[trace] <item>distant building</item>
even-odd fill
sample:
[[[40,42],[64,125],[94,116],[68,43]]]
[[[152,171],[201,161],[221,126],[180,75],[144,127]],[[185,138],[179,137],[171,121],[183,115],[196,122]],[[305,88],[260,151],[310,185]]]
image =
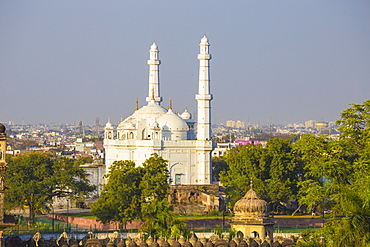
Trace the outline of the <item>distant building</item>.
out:
[[[312,128],[310,129],[315,129],[316,127],[316,121],[314,120],[308,120],[310,121],[306,121],[305,124],[305,128],[307,129]]]
[[[226,121],[226,127],[235,127],[235,122],[233,120],[230,120]]]
[[[320,133],[324,132],[322,131],[328,129],[329,124],[327,123],[329,122],[317,122],[316,124],[316,128],[319,133]]]
[[[245,128],[245,122],[243,122],[239,120],[235,121],[231,120],[227,120],[229,121],[226,121],[226,125],[227,127],[240,128]]]
[[[212,151],[212,157],[219,157],[224,155],[228,150],[236,147],[235,144],[231,143],[217,143],[217,144],[216,148]]]

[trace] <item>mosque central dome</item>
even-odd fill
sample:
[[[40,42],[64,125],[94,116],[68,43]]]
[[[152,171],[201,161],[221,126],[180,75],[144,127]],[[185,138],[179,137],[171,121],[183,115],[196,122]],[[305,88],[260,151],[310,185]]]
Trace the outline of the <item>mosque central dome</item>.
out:
[[[150,102],[145,106],[144,106],[135,112],[132,116],[133,117],[139,119],[158,118],[163,115],[167,113],[167,110],[163,107],[157,104],[153,101],[151,102]]]

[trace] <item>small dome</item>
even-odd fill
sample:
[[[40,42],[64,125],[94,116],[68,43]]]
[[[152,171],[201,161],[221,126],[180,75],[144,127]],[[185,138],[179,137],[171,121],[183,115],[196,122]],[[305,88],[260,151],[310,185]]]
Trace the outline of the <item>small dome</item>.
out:
[[[186,122],[181,118],[177,115],[170,109],[167,113],[159,118],[158,119],[157,121],[160,127],[165,129],[166,130],[171,130],[175,131],[178,130],[182,130],[186,131],[188,130],[188,126]]]
[[[244,216],[263,217],[268,216],[268,211],[267,202],[261,199],[252,188],[251,184],[251,189],[248,191],[244,197],[235,203],[234,208],[235,216]]]
[[[109,119],[105,126],[106,129],[112,129],[113,127]]]
[[[6,129],[6,127],[2,124],[0,122],[0,133],[5,133]]]
[[[188,111],[187,109],[180,115],[182,119],[191,119],[192,117],[192,116]]]
[[[208,44],[208,40],[205,34],[204,36],[201,40],[201,43],[204,44]]]
[[[151,45],[150,49],[151,51],[155,50],[156,51],[157,50],[157,46],[155,42]]]

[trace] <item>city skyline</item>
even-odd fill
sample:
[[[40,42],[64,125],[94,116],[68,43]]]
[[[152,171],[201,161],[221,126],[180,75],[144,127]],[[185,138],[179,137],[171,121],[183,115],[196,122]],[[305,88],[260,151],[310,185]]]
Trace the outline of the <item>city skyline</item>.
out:
[[[353,103],[361,103],[369,98],[370,58],[370,3],[366,1],[309,1],[305,2],[279,1],[254,2],[250,1],[227,3],[219,1],[186,2],[150,1],[130,2],[112,1],[108,2],[94,1],[22,1],[1,1],[0,6],[0,79],[3,106],[0,110],[0,121],[20,123],[76,123],[81,120],[86,124],[94,123],[96,117],[100,117],[100,124],[104,125],[110,117],[115,124],[135,111],[135,102],[138,97],[140,107],[146,104],[148,76],[148,52],[153,40],[157,43],[161,59],[160,74],[162,105],[167,106],[172,96],[174,110],[182,112],[187,105],[191,113],[196,112],[196,95],[198,79],[197,56],[200,38],[206,33],[209,40],[212,57],[211,66],[212,120],[213,124],[224,123],[228,120],[240,120],[244,122],[267,124],[303,123],[308,120],[333,121],[340,118],[340,112]]]

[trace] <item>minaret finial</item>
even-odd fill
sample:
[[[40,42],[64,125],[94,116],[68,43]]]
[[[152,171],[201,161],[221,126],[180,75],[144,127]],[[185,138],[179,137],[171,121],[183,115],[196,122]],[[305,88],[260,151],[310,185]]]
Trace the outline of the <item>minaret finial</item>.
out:
[[[253,178],[251,176],[250,181],[250,189],[253,189]]]
[[[137,97],[136,102],[136,112],[139,108],[139,102]]]

